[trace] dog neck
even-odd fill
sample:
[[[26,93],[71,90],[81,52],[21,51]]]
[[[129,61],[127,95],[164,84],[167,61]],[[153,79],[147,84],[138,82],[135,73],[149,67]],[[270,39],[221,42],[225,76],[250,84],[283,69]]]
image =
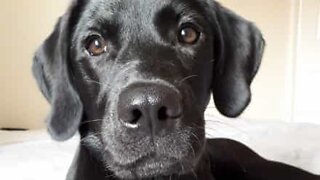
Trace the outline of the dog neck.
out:
[[[80,145],[77,150],[77,152],[71,166],[67,175],[67,180],[88,180],[92,179],[97,180],[121,180],[116,177],[110,170],[106,169],[102,162],[98,160],[100,157],[94,157],[95,152],[90,152],[90,150],[83,145]],[[196,170],[185,175],[176,175],[161,177],[153,177],[144,180],[169,180],[173,179],[180,180],[178,179],[185,180],[194,180],[198,179],[200,180],[204,179],[209,180],[215,180],[211,172],[211,165],[209,155],[205,150],[202,157],[197,166]]]

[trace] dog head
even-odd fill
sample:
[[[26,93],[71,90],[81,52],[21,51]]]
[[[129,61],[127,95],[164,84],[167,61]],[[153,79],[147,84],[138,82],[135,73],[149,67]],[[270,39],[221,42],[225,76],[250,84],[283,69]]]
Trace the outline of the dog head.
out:
[[[115,175],[121,178],[144,178],[159,175],[182,174],[192,171],[196,166],[205,146],[204,113],[212,92],[217,109],[225,116],[236,117],[244,110],[250,101],[250,85],[259,67],[264,47],[264,41],[260,32],[252,23],[236,15],[216,2],[209,0],[99,0],[74,0],[69,9],[59,20],[53,32],[35,54],[33,71],[42,92],[51,105],[52,109],[47,121],[49,131],[53,138],[59,140],[67,140],[79,130],[83,144],[92,150]]]

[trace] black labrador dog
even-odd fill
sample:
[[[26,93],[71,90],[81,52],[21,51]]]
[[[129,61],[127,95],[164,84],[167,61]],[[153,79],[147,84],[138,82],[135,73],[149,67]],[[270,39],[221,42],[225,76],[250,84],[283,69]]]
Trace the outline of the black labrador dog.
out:
[[[42,92],[53,107],[47,121],[48,129],[53,138],[57,140],[66,140],[79,131],[81,140],[77,154],[67,176],[68,180],[152,179],[247,180],[315,180],[319,177],[290,166],[265,160],[240,143],[225,139],[205,139],[204,113],[212,92],[217,109],[225,116],[236,117],[245,109],[251,99],[250,85],[259,67],[264,47],[264,41],[260,32],[252,23],[236,15],[213,0],[73,0],[69,9],[59,20],[53,32],[36,53],[33,66],[33,72]]]

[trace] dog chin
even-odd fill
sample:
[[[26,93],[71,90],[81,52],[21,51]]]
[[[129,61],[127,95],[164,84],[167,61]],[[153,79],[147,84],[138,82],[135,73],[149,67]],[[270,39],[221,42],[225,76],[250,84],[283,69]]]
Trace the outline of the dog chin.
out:
[[[167,176],[184,174],[193,170],[194,169],[194,165],[193,161],[187,160],[179,160],[175,158],[165,157],[154,157],[150,156],[152,157],[146,157],[129,166],[125,166],[119,167],[114,168],[114,172],[117,177],[124,179],[139,179],[146,178]]]

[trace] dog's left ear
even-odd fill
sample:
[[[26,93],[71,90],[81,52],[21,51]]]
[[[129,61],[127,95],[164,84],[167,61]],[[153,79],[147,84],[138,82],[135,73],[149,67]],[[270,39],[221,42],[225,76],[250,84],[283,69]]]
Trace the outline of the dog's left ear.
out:
[[[83,106],[79,96],[72,84],[72,78],[73,78],[70,66],[69,47],[70,49],[70,35],[72,27],[72,23],[75,23],[75,19],[73,19],[74,13],[78,13],[78,0],[74,0],[69,9],[59,20],[54,30],[51,34],[37,51],[34,58],[32,70],[39,87],[43,94],[51,105],[51,112],[47,120],[47,125],[50,135],[57,140],[65,140],[73,136],[77,131],[82,118]]]
[[[214,46],[215,50],[215,59],[216,59],[213,70],[213,75],[212,90],[215,104],[220,113],[229,117],[235,117],[241,114],[251,100],[251,94],[250,85],[260,65],[265,44],[263,37],[257,27],[252,23],[242,18],[215,2],[215,19],[214,21],[217,32],[215,38]]]

